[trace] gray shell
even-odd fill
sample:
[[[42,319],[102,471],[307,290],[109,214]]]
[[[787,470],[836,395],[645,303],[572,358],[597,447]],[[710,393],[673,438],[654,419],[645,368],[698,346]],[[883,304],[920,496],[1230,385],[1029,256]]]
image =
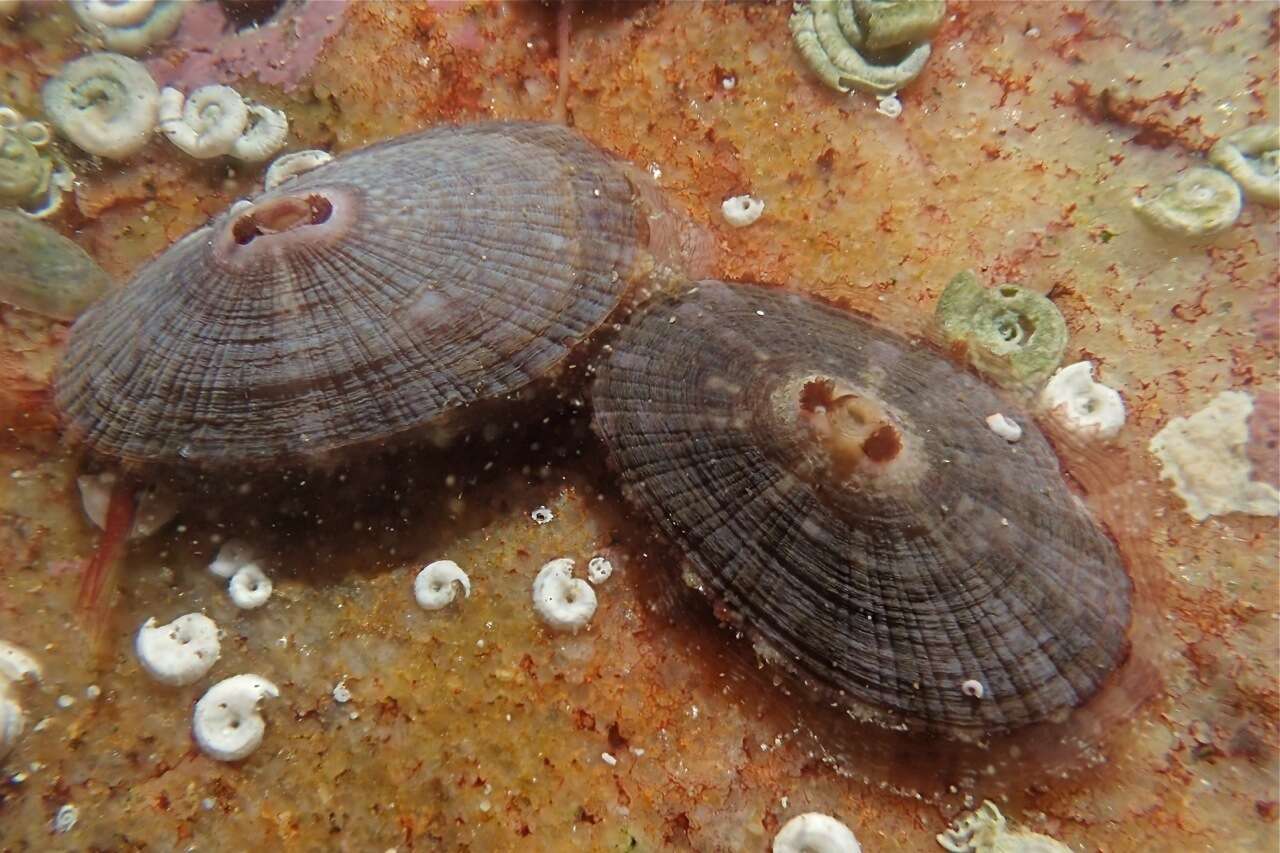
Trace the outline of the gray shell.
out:
[[[338,451],[373,446],[427,428],[444,439],[486,415],[483,403],[519,393],[563,368],[571,353],[627,300],[633,287],[653,270],[652,235],[672,229],[615,161],[561,126],[521,123],[439,127],[356,151],[273,189],[184,238],[140,271],[130,285],[86,313],[74,327],[56,388],[56,401],[71,436],[96,454],[126,465],[190,465],[214,468],[314,463]]]
[[[682,300],[657,303],[625,328],[593,384],[594,427],[604,441],[630,500],[647,511],[686,558],[702,591],[771,658],[835,695],[932,729],[998,732],[1057,717],[1086,701],[1127,654],[1131,586],[1114,544],[1066,487],[1053,449],[1031,420],[975,377],[934,353],[845,312],[778,290],[708,281]],[[795,419],[828,409],[800,402],[817,377],[838,382],[886,413],[902,445],[872,454],[851,474],[831,467],[815,440],[797,432]],[[1022,440],[1012,445],[989,430],[984,418],[1000,411],[1023,425]],[[979,699],[961,689],[970,679],[983,685]]]

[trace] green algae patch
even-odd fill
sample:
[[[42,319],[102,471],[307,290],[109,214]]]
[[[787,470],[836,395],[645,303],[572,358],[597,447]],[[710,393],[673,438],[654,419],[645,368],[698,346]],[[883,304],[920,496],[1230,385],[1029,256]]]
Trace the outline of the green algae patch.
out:
[[[1067,333],[1065,321],[1055,305],[1046,297],[1016,285],[1006,284],[993,288],[984,288],[971,271],[964,271],[955,276],[944,290],[935,311],[935,319],[946,342],[953,347],[963,347],[967,361],[988,378],[1003,387],[1013,389],[1033,389],[1042,385],[1061,362],[1066,347]]]

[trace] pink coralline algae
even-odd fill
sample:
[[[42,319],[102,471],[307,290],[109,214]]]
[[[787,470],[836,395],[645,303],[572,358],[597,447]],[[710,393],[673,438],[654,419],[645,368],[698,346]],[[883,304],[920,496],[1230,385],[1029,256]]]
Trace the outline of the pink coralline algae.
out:
[[[307,2],[290,1],[265,24],[236,32],[218,3],[196,3],[184,17],[182,25],[162,55],[145,63],[159,85],[187,90],[212,83],[230,83],[254,77],[261,83],[291,92],[309,74],[327,42],[344,24],[347,0],[314,0]]]

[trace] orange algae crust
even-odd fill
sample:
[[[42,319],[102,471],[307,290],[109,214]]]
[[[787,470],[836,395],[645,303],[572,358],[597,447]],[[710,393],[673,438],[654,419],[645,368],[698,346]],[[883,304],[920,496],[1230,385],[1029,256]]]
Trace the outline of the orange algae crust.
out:
[[[1152,434],[1230,388],[1265,397],[1276,388],[1277,211],[1250,204],[1229,232],[1182,245],[1134,220],[1128,199],[1195,164],[1218,137],[1279,116],[1274,9],[1264,4],[1024,4],[955,3],[897,120],[875,114],[875,99],[834,94],[813,80],[787,35],[788,5],[651,3],[581,8],[572,20],[566,117],[587,138],[645,170],[715,236],[715,277],[786,282],[909,331],[923,331],[942,287],[959,268],[1050,295],[1071,331],[1064,364],[1088,358],[1124,396],[1130,419],[1110,446],[1080,448],[1055,435],[1067,476],[1117,538],[1136,582],[1133,654],[1110,690],[1062,730],[1086,741],[1005,742],[969,752],[925,753],[872,727],[849,730],[807,708],[704,613],[673,601],[677,556],[650,544],[611,489],[583,478],[577,433],[481,471],[490,452],[390,473],[397,488],[365,498],[317,478],[286,501],[202,504],[127,554],[114,620],[114,656],[102,671],[76,640],[75,589],[95,536],[74,489],[78,460],[56,449],[45,391],[66,327],[0,306],[0,636],[40,655],[47,678],[21,690],[29,728],[0,774],[0,816],[6,845],[78,848],[170,847],[533,850],[763,850],[788,817],[811,810],[839,816],[870,849],[927,850],[952,819],[989,796],[1016,822],[1082,850],[1137,851],[1176,837],[1189,849],[1263,849],[1274,841],[1280,809],[1275,777],[1280,709],[1274,520],[1232,515],[1193,525],[1144,450]],[[287,92],[246,80],[240,90],[289,113],[292,148],[348,149],[441,121],[552,116],[558,67],[554,11],[533,3],[352,3],[309,74]],[[134,159],[108,172],[68,147],[79,182],[51,223],[123,280],[142,262],[259,185],[259,167],[190,161],[158,137]],[[190,708],[212,680],[252,670],[280,685],[262,748],[240,764],[218,764],[201,755],[190,737]],[[174,690],[149,682],[130,651],[137,625],[203,609],[228,633],[210,681]],[[0,30],[0,101],[37,115],[39,83],[77,53],[69,10]],[[533,615],[528,588],[543,562],[570,555],[581,569],[600,552],[616,565],[588,630],[553,636]],[[249,537],[266,548],[277,592],[262,610],[240,613],[206,569],[216,535]],[[470,574],[472,596],[433,614],[413,604],[412,577],[432,559],[453,559]],[[745,192],[766,201],[766,214],[748,229],[732,229],[718,217],[722,200]],[[1263,423],[1249,449],[1260,479],[1279,464]],[[61,804],[75,803],[81,818],[67,835],[49,835]],[[528,513],[545,504],[555,519],[538,526]],[[353,699],[337,704],[331,690],[344,678]]]

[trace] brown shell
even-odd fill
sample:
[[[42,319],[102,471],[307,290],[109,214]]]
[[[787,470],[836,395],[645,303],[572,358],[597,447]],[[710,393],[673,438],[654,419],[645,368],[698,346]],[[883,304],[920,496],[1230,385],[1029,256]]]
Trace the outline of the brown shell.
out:
[[[869,716],[945,730],[1003,731],[1059,716],[1087,700],[1127,654],[1131,585],[1114,544],[1067,488],[1053,450],[1031,419],[954,363],[854,316],[784,291],[703,281],[684,299],[659,303],[631,320],[593,384],[594,424],[622,478],[627,497],[646,510],[686,557],[702,590],[772,658],[831,692],[889,713]],[[984,419],[1000,411],[1023,426],[1022,440],[1012,444],[992,433]],[[982,685],[980,699],[962,689],[970,680]]]
[[[566,128],[528,122],[438,127],[351,153],[237,206],[174,245],[140,271],[130,285],[86,313],[74,327],[56,389],[56,401],[71,435],[101,457],[131,465],[184,464],[215,468],[313,462],[347,448],[375,446],[428,426],[449,436],[484,414],[475,404],[518,393],[563,367],[571,352],[627,300],[631,289],[682,248],[656,245],[678,231],[668,214],[649,206],[654,194],[634,185],[623,167]]]

